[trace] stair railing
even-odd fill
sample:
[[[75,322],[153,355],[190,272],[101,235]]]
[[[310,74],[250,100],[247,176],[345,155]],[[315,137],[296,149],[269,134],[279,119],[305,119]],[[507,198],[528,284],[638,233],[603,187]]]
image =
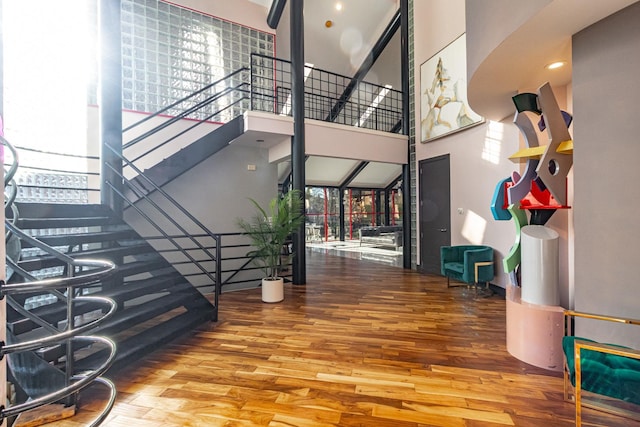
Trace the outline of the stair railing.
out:
[[[154,198],[149,197],[147,193],[141,190],[130,180],[110,165],[106,165],[121,179],[126,187],[132,192],[136,199],[132,200],[108,181],[106,183],[116,195],[122,199],[128,206],[136,211],[141,218],[161,235],[163,239],[171,244],[174,249],[190,262],[202,274],[209,280],[205,285],[193,285],[199,288],[213,287],[215,313],[214,320],[217,320],[217,312],[220,289],[220,238],[211,231],[165,191],[151,180],[139,169],[116,151],[112,146],[106,145],[115,155],[119,156],[123,163],[135,171],[139,179],[141,179],[154,190]],[[197,233],[200,233],[213,239],[215,249],[212,253],[207,246],[194,236],[194,230],[187,230],[185,224],[198,229]],[[169,222],[180,234],[170,234],[159,222],[159,217]],[[168,214],[167,206],[163,207],[153,199],[161,198],[160,203],[169,205],[173,211],[173,215]],[[139,202],[143,200],[153,209],[149,212],[141,207]],[[191,254],[195,251],[206,258],[198,259]],[[214,262],[212,273],[206,264]],[[176,217],[176,213],[181,213],[180,219]],[[192,244],[186,246],[183,241]]]
[[[82,335],[115,314],[117,307],[116,302],[109,298],[94,296],[79,296],[75,295],[77,289],[99,282],[111,276],[117,268],[111,261],[88,259],[75,259],[26,234],[15,225],[19,213],[14,203],[17,190],[17,186],[13,178],[18,168],[18,156],[16,148],[0,135],[0,141],[12,154],[14,161],[5,172],[5,212],[10,211],[13,217],[5,220],[7,239],[16,238],[27,241],[32,245],[66,264],[68,277],[39,280],[19,267],[16,262],[8,257],[7,262],[16,274],[21,276],[27,281],[23,283],[0,283],[0,298],[7,297],[7,303],[19,313],[49,332],[47,336],[26,341],[9,343],[0,343],[0,359],[7,355],[40,349],[59,343],[65,343],[67,349],[65,363],[66,387],[9,407],[0,406],[0,420],[55,402],[80,391],[96,382],[105,386],[110,390],[110,395],[104,408],[90,425],[98,426],[105,420],[115,403],[116,387],[110,380],[101,377],[114,362],[116,354],[116,344],[106,337]],[[34,292],[45,292],[52,293],[66,304],[67,317],[62,331],[23,307],[11,296]],[[108,347],[110,355],[95,369],[88,372],[74,374],[74,345],[78,342],[98,344]],[[75,325],[74,305],[80,302],[92,302],[105,306],[106,313],[91,321],[81,325]],[[65,294],[58,289],[67,289]]]
[[[248,109],[249,97],[249,68],[243,67],[211,83],[183,98],[156,112],[151,114],[123,129],[124,142],[122,148],[123,154],[144,141],[150,141],[152,137],[161,140],[152,142],[150,147],[145,147],[140,154],[133,156],[126,155],[133,164],[141,159],[151,155],[161,148],[208,123],[216,123],[215,118],[221,118],[222,114],[237,106],[236,111],[228,113],[235,117]],[[184,123],[185,119],[194,122],[185,128],[170,132],[168,138],[163,140],[159,133],[175,124]],[[166,119],[148,130],[144,130],[143,125],[149,126],[152,119]],[[213,105],[220,101],[224,101],[224,106],[217,108]],[[141,133],[136,136],[131,135],[137,130]],[[167,113],[173,113],[170,117]]]
[[[165,242],[171,246],[172,251],[163,251],[171,263],[171,256],[187,261],[174,263],[178,270],[195,269],[198,273],[185,274],[196,288],[213,288],[213,302],[217,311],[220,288],[220,238],[204,225],[157,184],[145,174],[141,161],[152,155],[161,156],[157,151],[197,128],[206,124],[226,113],[230,116],[236,116],[248,109],[249,91],[249,68],[243,67],[158,111],[123,129],[123,136],[138,131],[139,135],[130,137],[123,145],[120,151],[109,145],[104,146],[122,161],[122,171],[117,170],[110,164],[105,165],[124,183],[120,190],[113,182],[104,182],[114,194],[126,203],[125,207],[137,213],[139,217],[159,235],[141,235],[158,246]],[[151,126],[151,119],[164,119],[155,126]],[[144,142],[144,149],[130,149]],[[213,244],[206,245],[202,240],[213,239]],[[167,129],[168,138],[163,138],[160,133]],[[180,127],[175,130],[168,129],[177,123]],[[219,106],[220,101],[224,101],[225,105]],[[183,126],[190,121],[194,123]],[[204,283],[197,282],[204,279]]]

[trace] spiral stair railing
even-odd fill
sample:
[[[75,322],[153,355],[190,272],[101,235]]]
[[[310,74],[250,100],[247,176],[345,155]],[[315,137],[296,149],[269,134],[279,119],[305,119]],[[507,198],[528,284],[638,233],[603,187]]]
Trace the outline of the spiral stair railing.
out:
[[[116,270],[116,265],[109,261],[90,259],[75,259],[25,233],[15,225],[20,214],[14,202],[17,194],[17,184],[13,178],[18,168],[18,151],[0,134],[0,142],[12,153],[13,161],[5,173],[5,215],[11,214],[5,221],[8,271],[23,277],[24,283],[8,283],[0,282],[0,299],[7,297],[7,304],[20,314],[43,328],[50,335],[21,342],[0,342],[0,360],[7,354],[10,363],[11,355],[35,350],[59,343],[66,344],[65,371],[65,387],[8,407],[0,406],[0,421],[16,416],[24,412],[59,401],[78,392],[95,383],[101,384],[107,387],[110,394],[105,407],[89,425],[98,426],[104,421],[115,404],[116,388],[112,382],[102,376],[114,362],[116,354],[116,344],[106,337],[82,335],[114,315],[118,304],[110,298],[86,295],[76,295],[78,288],[94,284],[111,276]],[[20,251],[20,241],[25,241],[66,264],[66,277],[39,280],[28,272],[18,266],[17,262],[9,256],[12,251],[16,257]],[[66,304],[66,322],[62,322],[64,328],[59,328],[42,319],[22,306],[13,296],[41,290],[50,293]],[[74,373],[74,348],[77,343],[99,344],[108,348],[110,353],[97,368],[87,372]],[[75,303],[97,303],[104,307],[101,316],[89,322],[76,326],[74,312]],[[67,293],[59,291],[64,288]]]

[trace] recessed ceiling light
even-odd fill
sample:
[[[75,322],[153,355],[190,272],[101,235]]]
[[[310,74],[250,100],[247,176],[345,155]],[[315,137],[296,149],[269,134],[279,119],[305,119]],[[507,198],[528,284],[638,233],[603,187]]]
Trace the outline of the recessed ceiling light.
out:
[[[341,11],[343,7],[343,6],[341,2],[337,2],[335,6],[335,8],[337,11]]]
[[[557,61],[546,65],[545,68],[549,70],[557,69],[562,67],[567,64],[566,63],[565,61]]]

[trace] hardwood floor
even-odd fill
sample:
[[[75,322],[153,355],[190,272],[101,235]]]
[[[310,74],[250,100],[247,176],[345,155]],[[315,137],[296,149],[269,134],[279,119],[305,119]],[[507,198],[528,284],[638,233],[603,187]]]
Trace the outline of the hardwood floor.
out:
[[[372,263],[308,252],[307,286],[286,285],[285,302],[267,305],[260,301],[260,289],[222,294],[219,322],[204,327],[193,336],[174,343],[114,376],[119,392],[117,404],[105,424],[112,427],[235,426],[369,426],[377,427],[458,426],[574,426],[574,406],[563,401],[561,375],[527,365],[510,356],[505,347],[505,301],[499,297],[475,298],[473,292],[463,287],[447,289],[445,279]],[[82,409],[74,418],[49,425],[57,427],[85,426],[100,405],[97,392],[81,398]],[[608,427],[634,425],[630,421],[586,410],[585,425]]]

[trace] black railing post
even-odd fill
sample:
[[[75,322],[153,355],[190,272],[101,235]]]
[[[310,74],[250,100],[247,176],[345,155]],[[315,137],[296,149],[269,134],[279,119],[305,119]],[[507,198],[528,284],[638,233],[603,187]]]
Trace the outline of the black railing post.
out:
[[[409,11],[408,0],[400,0],[401,34],[401,64],[402,96],[403,134],[409,136],[409,121],[410,109],[409,102],[410,98],[409,77],[409,18],[408,20]],[[403,267],[406,269],[411,269],[411,230],[412,226],[411,221],[411,187],[410,162],[412,162],[411,149],[411,140],[409,143],[407,157],[408,164],[403,165],[402,173],[403,177],[402,191],[403,195]]]
[[[221,292],[222,284],[222,276],[221,272],[222,266],[222,247],[221,242],[222,236],[218,234],[215,236],[216,240],[216,248],[215,252],[216,260],[215,259],[216,264],[215,281],[216,281],[214,289],[214,300],[215,312],[213,320],[214,322],[218,322],[219,300],[219,296]]]
[[[305,132],[304,75],[304,31],[303,0],[290,0],[290,19],[292,90],[291,99],[294,133],[292,140],[291,160],[292,166],[293,190],[299,190],[303,197],[305,193]],[[294,257],[293,262],[293,284],[302,285],[306,283],[305,223],[302,223],[294,235],[293,244]],[[302,204],[302,212],[304,215],[304,204]]]
[[[121,16],[121,0],[99,0],[99,29],[101,44],[99,88],[100,132],[101,138],[101,203],[109,206],[118,217],[122,215],[124,204],[107,183],[111,183],[115,189],[123,190],[123,181],[114,171],[123,171],[122,162],[118,154],[122,154],[122,104],[121,59]],[[115,153],[106,147],[107,145],[119,152]]]
[[[254,59],[255,57],[253,52],[251,55],[251,62],[249,68],[250,73],[249,96],[249,110],[252,111],[254,110],[254,88],[253,90],[254,84]]]

